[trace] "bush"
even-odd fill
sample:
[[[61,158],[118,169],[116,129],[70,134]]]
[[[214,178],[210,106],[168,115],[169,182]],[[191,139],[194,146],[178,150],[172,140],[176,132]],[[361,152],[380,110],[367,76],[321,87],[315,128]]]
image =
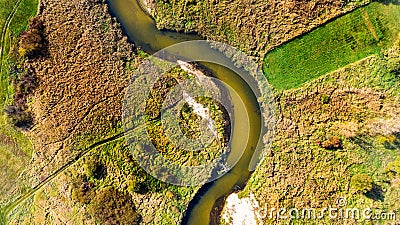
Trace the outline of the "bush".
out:
[[[140,190],[141,186],[140,183],[142,178],[139,178],[139,176],[130,176],[127,180],[127,191],[130,193],[139,193],[142,191]]]
[[[90,179],[95,179],[100,180],[106,177],[107,173],[107,167],[99,162],[98,162],[94,160],[91,160],[84,165],[85,175]]]
[[[34,31],[25,31],[21,33],[20,37],[19,54],[24,57],[25,56],[32,56],[42,48],[42,38],[40,34]]]
[[[5,109],[5,113],[11,118],[11,123],[15,125],[16,127],[25,129],[29,129],[33,123],[33,118],[31,114],[28,110],[27,103],[27,96],[34,91],[38,84],[36,76],[33,70],[28,69],[22,72],[14,81],[14,87],[15,91],[14,96],[14,101],[13,105],[9,106]]]
[[[11,123],[15,126],[19,128],[25,129],[29,129],[32,126],[33,122],[33,118],[30,112],[25,111],[25,110],[15,106],[8,106],[7,108],[6,106],[5,112],[9,117],[11,119]]]
[[[135,211],[135,207],[131,198],[130,194],[125,194],[112,187],[99,190],[94,198],[91,202],[89,206],[88,211],[100,224],[109,224],[107,225],[116,224],[126,224],[128,225],[139,224],[140,220],[140,215]]]
[[[36,30],[42,32],[43,32],[44,28],[44,24],[43,23],[38,17],[34,17],[29,20],[29,29],[32,30]]]
[[[326,149],[338,149],[342,148],[342,144],[340,139],[336,136],[334,137],[333,137],[323,142],[322,142],[321,146]]]
[[[363,174],[357,174],[352,177],[350,182],[351,184],[351,188],[354,192],[358,193],[362,193],[364,194],[371,191],[373,186],[373,182],[369,175]]]
[[[329,95],[323,94],[321,97],[321,102],[324,104],[328,104],[330,100],[330,99]]]
[[[18,77],[14,85],[16,93],[19,93],[23,95],[27,95],[33,93],[34,89],[37,87],[38,81],[37,83],[37,78],[33,70],[32,69],[28,69],[28,70],[23,71]]]
[[[84,181],[85,182],[82,182],[80,186],[75,186],[73,190],[72,191],[72,199],[76,202],[84,203],[85,204],[89,204],[91,200],[94,196],[93,185],[94,187],[93,183]]]
[[[377,138],[378,143],[381,144],[387,144],[394,143],[396,141],[396,137],[395,135],[391,135],[385,136],[379,135]]]
[[[23,31],[20,36],[19,49],[19,54],[23,57],[28,56],[26,57],[31,57],[37,55],[41,50],[44,44],[44,40],[43,35],[42,36],[44,26],[41,20],[37,18],[32,18],[29,22],[29,30],[27,31]]]
[[[391,172],[398,176],[400,175],[400,156],[398,156],[395,160],[389,163],[388,164],[386,170],[389,172]]]

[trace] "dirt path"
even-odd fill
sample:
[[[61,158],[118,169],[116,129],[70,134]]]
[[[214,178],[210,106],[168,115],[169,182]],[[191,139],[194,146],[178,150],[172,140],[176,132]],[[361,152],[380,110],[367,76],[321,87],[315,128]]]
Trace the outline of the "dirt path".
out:
[[[125,137],[125,135],[129,135],[129,133],[134,132],[143,126],[139,126],[124,132],[115,135],[98,142],[94,143],[88,147],[78,154],[68,162],[58,169],[52,174],[35,186],[29,191],[20,197],[10,204],[1,209],[0,210],[0,225],[2,221],[1,217],[7,218],[10,213],[20,204],[26,200],[31,197],[45,185],[49,183],[61,173],[73,165],[80,159],[96,148],[109,143]]]
[[[73,165],[80,159],[86,155],[91,151],[101,146],[113,141],[123,138],[125,133],[120,133],[111,137],[95,143],[91,145],[77,155],[67,163],[55,171],[54,172],[53,174],[49,176],[34,187],[29,191],[7,206],[0,210],[6,218],[19,204],[20,204],[26,200],[31,197],[45,185],[52,181],[58,175],[63,172],[71,166]]]

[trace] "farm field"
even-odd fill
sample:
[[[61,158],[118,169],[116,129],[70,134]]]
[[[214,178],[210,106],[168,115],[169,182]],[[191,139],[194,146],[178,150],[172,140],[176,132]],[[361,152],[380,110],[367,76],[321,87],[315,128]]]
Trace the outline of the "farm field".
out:
[[[397,36],[400,31],[400,6],[398,5],[374,2],[366,6],[358,9],[317,28],[309,33],[277,48],[268,53],[264,60],[263,68],[267,78],[272,85],[277,89],[289,89],[298,87],[307,81],[311,80],[349,64],[357,61],[370,55],[379,53],[392,45]]]

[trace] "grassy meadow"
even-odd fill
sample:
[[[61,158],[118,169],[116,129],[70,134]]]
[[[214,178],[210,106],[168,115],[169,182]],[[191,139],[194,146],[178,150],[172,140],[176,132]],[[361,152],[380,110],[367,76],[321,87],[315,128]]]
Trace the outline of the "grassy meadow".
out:
[[[13,90],[9,77],[13,75],[11,69],[16,62],[11,55],[17,44],[17,39],[19,35],[26,27],[28,23],[28,19],[36,15],[38,0],[0,0],[0,29],[1,33],[0,40],[1,51],[0,58],[0,178],[1,183],[0,192],[0,206],[3,207],[8,204],[20,194],[23,190],[23,186],[19,177],[22,172],[29,161],[33,148],[31,143],[27,137],[21,132],[16,130],[8,121],[3,109],[12,102]],[[5,223],[6,217],[0,210],[0,224]]]
[[[14,1],[0,0],[3,7],[0,10],[0,21],[2,29],[1,38],[1,48],[0,91],[0,133],[12,138],[17,142],[19,147],[28,154],[31,154],[32,150],[31,142],[21,133],[15,130],[12,125],[8,123],[6,116],[3,111],[4,107],[12,103],[13,89],[12,85],[10,83],[10,76],[14,76],[12,69],[16,62],[11,55],[13,51],[17,48],[17,39],[20,33],[26,28],[29,18],[30,18],[36,15],[38,0],[26,0]]]
[[[392,45],[397,36],[400,31],[400,6],[398,5],[374,2],[364,7],[356,10],[319,27],[307,34],[277,48],[268,53],[265,58],[263,68],[267,78],[271,85],[278,89],[289,89],[299,87],[307,81],[314,79],[344,66],[348,64],[353,63],[370,55],[378,53]]]

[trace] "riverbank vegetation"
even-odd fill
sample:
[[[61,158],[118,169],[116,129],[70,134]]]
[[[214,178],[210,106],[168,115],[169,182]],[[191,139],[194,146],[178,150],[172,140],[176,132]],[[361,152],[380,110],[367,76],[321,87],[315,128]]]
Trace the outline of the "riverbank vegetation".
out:
[[[167,1],[161,0],[145,0],[147,6],[151,6],[151,13],[155,19],[158,28],[189,32],[196,32],[205,38],[223,42],[231,45],[250,55],[260,57],[260,61],[269,50],[298,36],[305,33],[329,20],[370,2],[369,0],[356,0],[346,1],[342,0],[304,1],[268,1],[264,0],[246,1],[218,1],[208,0],[206,1],[194,0],[189,1],[185,0]]]
[[[400,38],[387,50],[366,58],[305,84],[298,89],[281,91],[277,94],[278,116],[277,130],[272,148],[269,154],[252,175],[245,189],[239,195],[243,197],[254,195],[261,207],[267,209],[284,207],[288,209],[294,207],[298,209],[311,208],[320,209],[338,204],[337,199],[346,199],[346,208],[363,208],[372,206],[373,211],[395,212],[400,206],[397,200],[400,196],[397,168],[400,147],[399,143],[400,121],[400,93],[398,88],[400,84]],[[320,143],[325,140],[331,140],[337,136],[342,142],[340,149],[325,149]],[[291,219],[283,220],[268,218],[257,218],[265,223],[286,224]],[[343,224],[342,220],[336,221],[329,220],[329,224]],[[304,223],[304,220],[291,220],[291,223]],[[328,100],[320,101],[323,95],[329,96]],[[391,220],[379,222],[395,222]]]
[[[199,79],[177,67],[163,75],[158,82],[154,84],[154,89],[150,92],[150,96],[147,101],[146,112],[148,117],[147,128],[148,133],[157,150],[163,154],[164,158],[176,164],[188,166],[198,166],[212,161],[221,156],[224,152],[220,151],[227,148],[230,132],[230,126],[224,126],[228,123],[229,117],[221,109],[215,100],[204,97],[193,99],[209,112],[207,115],[199,115],[195,113],[193,107],[186,103],[184,104],[179,116],[179,128],[188,140],[194,140],[200,137],[203,131],[199,128],[202,121],[212,120],[214,126],[217,131],[213,137],[214,141],[200,151],[184,150],[175,145],[169,136],[171,132],[166,130],[162,123],[166,123],[161,120],[161,113],[162,105],[170,91],[180,82],[182,82],[186,79]],[[195,148],[195,144],[191,147]]]
[[[35,153],[24,176],[28,177],[31,186],[46,184],[32,191],[32,197],[22,199],[8,219],[11,223],[46,224],[55,223],[92,224],[98,220],[105,225],[110,218],[122,223],[129,218],[124,217],[120,202],[111,200],[116,196],[123,196],[124,202],[132,205],[134,222],[161,224],[175,224],[179,222],[189,202],[195,194],[197,187],[178,187],[161,182],[149,175],[135,163],[122,135],[123,131],[121,118],[122,104],[126,88],[138,65],[146,55],[134,48],[123,35],[120,26],[111,17],[105,4],[87,0],[66,2],[43,0],[38,17],[43,23],[43,45],[35,38],[26,40],[33,41],[22,47],[20,53],[25,56],[24,67],[32,69],[38,82],[34,90],[34,96],[26,104],[34,118],[34,127],[27,132],[35,144]],[[160,104],[158,93],[168,93],[156,88],[153,94],[155,104],[148,103],[149,111],[148,131],[152,134],[154,143],[167,155],[176,159],[181,153],[165,144],[165,138],[158,131],[162,128],[157,115],[151,115]],[[212,103],[207,99],[197,99],[205,106],[209,106],[211,117],[218,118],[216,125],[221,133],[219,143],[213,143],[211,147],[217,153],[221,146],[225,145],[224,120],[217,105]],[[180,127],[187,131],[186,136],[195,137],[198,133],[199,119],[193,112],[189,106],[186,111],[182,112]],[[119,211],[109,208],[101,208],[102,199],[95,199],[99,194],[110,201]],[[45,46],[46,53],[33,58],[26,50],[39,50],[41,46]],[[176,69],[170,74],[188,76],[183,70]],[[189,156],[177,158],[177,162],[184,162]],[[30,86],[19,86],[21,90],[31,90]],[[203,154],[205,162],[214,156]],[[61,168],[57,176],[52,175]],[[100,216],[96,211],[104,211]],[[24,41],[25,33],[20,40]],[[23,80],[24,76],[18,76]]]
[[[377,54],[392,46],[400,30],[400,5],[388,4],[374,2],[366,6],[358,9],[317,28],[309,33],[277,48],[267,54],[264,60],[263,68],[266,76],[271,85],[278,89],[289,89],[298,87],[304,83],[373,54]]]

